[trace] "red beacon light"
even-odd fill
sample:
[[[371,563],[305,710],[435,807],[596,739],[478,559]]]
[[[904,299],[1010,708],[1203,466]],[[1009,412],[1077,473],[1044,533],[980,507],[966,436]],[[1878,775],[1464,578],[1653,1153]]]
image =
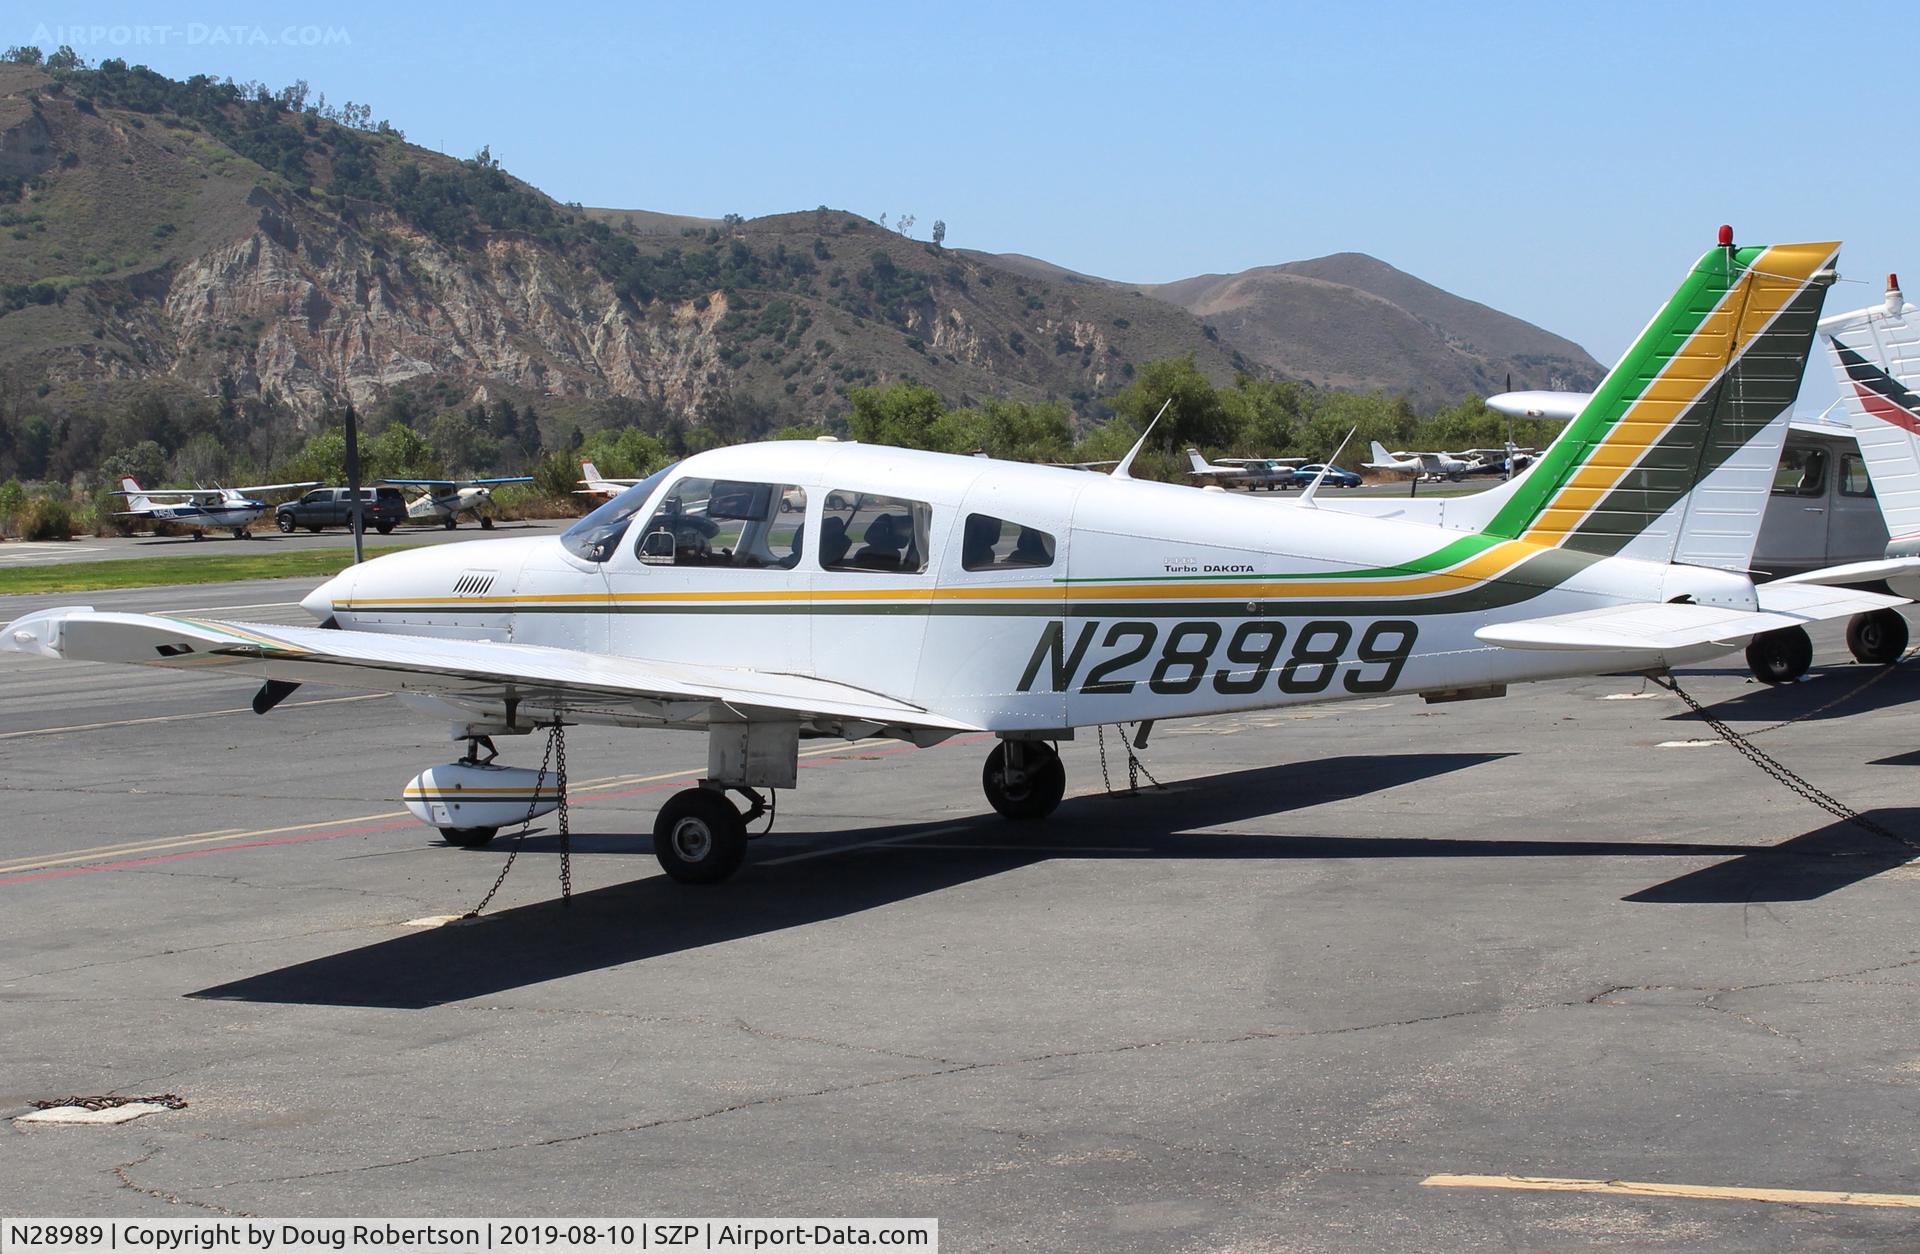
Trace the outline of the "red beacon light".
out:
[[[1732,225],[1724,224],[1719,227],[1718,240],[1719,246],[1726,248],[1732,248],[1734,241],[1734,235]]]

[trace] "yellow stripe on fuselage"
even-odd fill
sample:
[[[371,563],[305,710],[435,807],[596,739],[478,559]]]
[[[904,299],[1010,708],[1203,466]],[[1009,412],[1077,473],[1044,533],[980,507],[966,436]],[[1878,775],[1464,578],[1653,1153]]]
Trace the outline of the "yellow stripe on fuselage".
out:
[[[691,605],[789,604],[801,609],[810,604],[1064,601],[1071,602],[1190,600],[1319,600],[1355,597],[1402,598],[1454,592],[1496,578],[1545,548],[1522,541],[1506,541],[1442,572],[1362,579],[1343,578],[1333,572],[1323,579],[1052,585],[953,588],[789,589],[520,595],[451,598],[358,598],[334,603],[337,610],[366,612],[428,610],[451,604],[486,606],[507,613],[523,606],[573,605],[588,611],[598,606],[687,604]]]
[[[1557,547],[1625,477],[1760,333],[1793,300],[1833,254],[1832,243],[1771,246],[1759,256],[1652,381],[1583,464],[1534,520],[1522,538],[1545,547]]]

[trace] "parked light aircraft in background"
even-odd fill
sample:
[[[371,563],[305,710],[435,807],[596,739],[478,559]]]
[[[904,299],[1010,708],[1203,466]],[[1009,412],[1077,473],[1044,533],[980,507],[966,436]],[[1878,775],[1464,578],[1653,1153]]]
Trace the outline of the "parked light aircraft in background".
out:
[[[608,500],[640,481],[638,478],[611,478],[600,475],[592,460],[583,459],[581,463],[583,478],[578,481],[582,486],[574,491],[575,495],[592,496]]]
[[[114,517],[140,519],[188,527],[194,540],[199,540],[205,530],[230,530],[236,540],[250,538],[247,526],[271,507],[250,494],[287,490],[299,490],[317,486],[319,481],[245,486],[240,488],[144,489],[131,476],[121,478],[121,487],[112,494],[126,497],[129,509],[115,512]]]
[[[1252,491],[1263,487],[1272,490],[1294,486],[1293,468],[1310,460],[1304,457],[1276,458],[1222,458],[1218,463],[1208,462],[1195,448],[1188,448],[1192,475],[1223,487],[1245,487]]]
[[[1449,452],[1387,451],[1379,441],[1371,441],[1372,460],[1363,464],[1366,468],[1412,475],[1422,479],[1456,481],[1468,476],[1515,473],[1531,464],[1538,451],[1510,446]]]
[[[1801,583],[1756,584],[1745,574],[1758,517],[1837,253],[1833,243],[1734,248],[1729,237],[1703,256],[1579,415],[1528,472],[1471,498],[1304,500],[1282,507],[1129,478],[1127,460],[1111,476],[870,445],[784,442],[712,449],[656,473],[557,536],[421,547],[353,566],[302,601],[322,625],[306,628],[64,608],[29,613],[0,631],[0,648],[39,655],[261,676],[261,713],[306,681],[391,691],[469,743],[465,759],[418,775],[404,793],[411,809],[457,844],[483,844],[498,828],[558,804],[530,770],[495,765],[491,738],[564,722],[702,730],[708,735],[708,779],[666,801],[654,824],[654,850],[669,876],[694,883],[726,879],[745,858],[748,819],[766,813],[758,789],[794,786],[802,736],[887,737],[926,746],[964,732],[994,735],[982,782],[991,806],[1012,818],[1043,818],[1060,802],[1067,781],[1055,743],[1091,726],[1194,716],[1399,693],[1443,700],[1501,696],[1512,682],[1670,667],[1729,652],[1759,634],[1899,604],[1893,596]],[[779,507],[794,492],[807,502],[797,519]]]
[[[460,513],[474,513],[483,529],[493,529],[493,518],[487,511],[492,502],[492,487],[507,484],[532,482],[532,476],[509,476],[467,480],[389,478],[380,482],[397,486],[425,488],[423,494],[408,504],[408,517],[413,520],[438,521],[447,529],[457,528]]]

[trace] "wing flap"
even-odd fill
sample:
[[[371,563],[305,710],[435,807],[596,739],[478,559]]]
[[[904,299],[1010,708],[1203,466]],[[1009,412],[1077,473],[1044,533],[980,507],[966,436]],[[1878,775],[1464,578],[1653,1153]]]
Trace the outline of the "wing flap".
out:
[[[297,682],[320,682],[386,692],[412,692],[480,700],[518,700],[565,707],[623,706],[641,702],[691,702],[725,706],[750,717],[822,718],[951,731],[979,729],[887,696],[812,677],[721,667],[640,660],[551,647],[98,611],[84,606],[38,611],[9,624],[0,638],[0,650],[76,660],[229,671]]]

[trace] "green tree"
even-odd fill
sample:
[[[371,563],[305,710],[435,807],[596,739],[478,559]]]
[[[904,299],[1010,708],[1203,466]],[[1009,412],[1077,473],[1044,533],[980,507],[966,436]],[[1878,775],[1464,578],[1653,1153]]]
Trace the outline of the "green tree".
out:
[[[597,431],[580,445],[579,457],[593,461],[602,475],[618,478],[643,477],[664,466],[671,458],[662,441],[640,430],[630,429]],[[578,478],[579,462],[569,458],[574,478]]]
[[[934,424],[945,415],[944,404],[932,389],[917,384],[897,383],[888,387],[863,387],[851,389],[848,394],[851,409],[846,419],[851,437],[862,442],[920,449],[933,447],[931,437]]]
[[[1137,368],[1132,382],[1108,401],[1115,412],[1138,432],[1144,429],[1165,404],[1168,410],[1155,429],[1150,445],[1168,451],[1188,446],[1223,447],[1233,443],[1238,434],[1213,385],[1199,372],[1192,353],[1181,357],[1157,359]]]
[[[362,442],[361,455],[364,483],[383,478],[421,478],[434,477],[446,473],[439,467],[435,451],[427,440],[407,426],[394,423],[371,440]]]
[[[155,487],[164,483],[167,459],[161,445],[152,440],[144,440],[130,446],[124,447],[102,460],[100,467],[102,473],[112,478],[116,484],[121,477],[132,477],[144,487]]]

